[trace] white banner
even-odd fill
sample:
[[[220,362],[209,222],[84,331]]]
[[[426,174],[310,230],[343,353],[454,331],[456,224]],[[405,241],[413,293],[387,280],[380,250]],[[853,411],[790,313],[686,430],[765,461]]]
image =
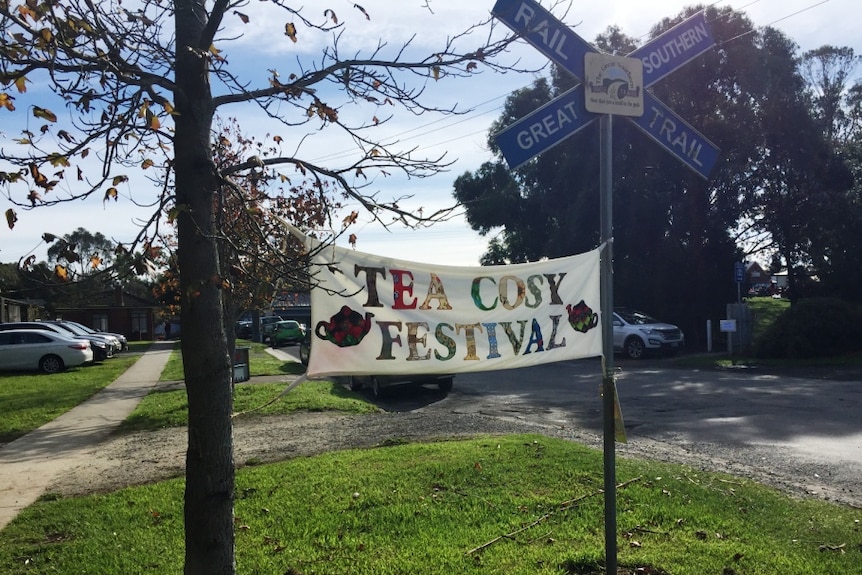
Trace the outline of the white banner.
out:
[[[425,264],[372,255],[329,245],[315,257],[313,273],[316,284],[311,293],[312,344],[307,376],[455,373],[515,368],[602,355],[598,249],[585,254],[535,263],[500,266],[461,267]]]

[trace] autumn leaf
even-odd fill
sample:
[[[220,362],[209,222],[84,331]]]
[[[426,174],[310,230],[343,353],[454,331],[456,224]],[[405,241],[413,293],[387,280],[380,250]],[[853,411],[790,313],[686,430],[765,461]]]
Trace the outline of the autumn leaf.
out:
[[[53,234],[45,232],[41,237],[46,243],[50,243],[54,242],[57,238],[58,237]]]
[[[41,118],[47,121],[52,122],[58,121],[56,115],[49,110],[37,106],[33,106],[33,115],[36,117]]]
[[[68,270],[63,265],[57,264],[54,269],[54,275],[62,281],[68,281]]]
[[[146,159],[141,163],[141,168],[145,170],[149,168],[154,166],[154,162],[150,159]]]
[[[71,167],[67,157],[63,155],[53,153],[48,156],[49,162],[55,167],[63,166],[64,167]]]
[[[354,4],[353,6],[362,12],[365,16],[367,20],[370,20],[370,16],[368,13],[363,7],[358,4]]]
[[[233,14],[237,15],[242,21],[244,24],[248,24],[250,20],[248,16],[245,14],[235,10],[234,9]]]
[[[435,80],[439,80],[440,75],[441,71],[439,66],[436,66],[432,67],[432,74]]]
[[[476,62],[469,62],[465,70],[469,72],[475,70],[478,66]]]
[[[372,120],[375,126],[379,124],[379,120],[377,116],[374,116],[372,119]]]
[[[355,224],[358,219],[358,215],[359,215],[357,211],[352,211],[349,215],[344,218],[342,224],[344,228],[350,225]]]
[[[110,199],[114,199],[114,201],[117,201],[118,195],[118,190],[114,187],[110,187],[106,192],[104,197],[103,202],[107,201]]]
[[[102,259],[97,255],[99,254],[93,254],[95,255],[91,256],[90,261],[91,269],[96,269],[102,263]]]
[[[61,130],[57,133],[57,137],[64,140],[69,143],[74,143],[75,141],[74,137],[65,130]]]
[[[283,140],[281,136],[277,135],[273,137],[273,141],[280,144]]]
[[[128,176],[122,175],[118,176],[115,176],[112,181],[112,186],[116,186],[122,183],[128,182]]]
[[[181,115],[176,110],[172,104],[172,103],[166,101],[161,103],[162,106],[166,113],[170,115]]]
[[[370,153],[370,156],[373,157],[378,157],[382,155],[381,151],[377,148],[373,148]]]
[[[324,17],[328,17],[332,20],[333,24],[338,24],[338,19],[334,11],[330,9],[328,9],[324,11]]]
[[[34,163],[30,163],[28,166],[31,177],[36,185],[43,186],[47,184],[47,177],[39,171],[38,166]]]
[[[295,25],[292,23],[286,23],[285,26],[285,33],[295,44],[297,41],[297,31]]]
[[[16,79],[14,83],[19,93],[24,93],[27,91],[26,86],[27,80],[25,76],[21,76]]]
[[[13,103],[14,98],[10,96],[4,92],[0,92],[0,107],[5,108],[10,111],[14,111],[15,107]]]
[[[348,238],[348,241],[350,244],[354,249],[356,248],[357,238],[356,234],[351,233]]]
[[[15,224],[17,221],[17,215],[13,209],[8,208],[5,213],[7,224],[10,230],[14,228]]]

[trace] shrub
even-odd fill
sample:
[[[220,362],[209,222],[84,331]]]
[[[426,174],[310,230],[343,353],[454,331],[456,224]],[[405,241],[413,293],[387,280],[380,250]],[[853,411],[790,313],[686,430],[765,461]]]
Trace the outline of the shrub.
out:
[[[834,298],[813,298],[798,301],[778,317],[774,323],[765,330],[755,342],[755,355],[764,358],[807,358],[837,356],[862,349],[862,310],[846,301]]]

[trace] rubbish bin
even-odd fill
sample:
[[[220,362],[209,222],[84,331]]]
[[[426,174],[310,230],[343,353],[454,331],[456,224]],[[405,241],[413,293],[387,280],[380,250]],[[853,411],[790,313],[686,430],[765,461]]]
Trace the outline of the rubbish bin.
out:
[[[250,378],[249,357],[250,347],[242,346],[244,347],[236,347],[234,355],[233,378],[234,383],[248,381]]]

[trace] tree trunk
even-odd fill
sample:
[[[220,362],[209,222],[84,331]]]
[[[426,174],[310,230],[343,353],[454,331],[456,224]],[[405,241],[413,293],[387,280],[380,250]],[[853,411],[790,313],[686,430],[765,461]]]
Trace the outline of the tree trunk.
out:
[[[233,518],[234,474],[231,415],[232,409],[231,381],[232,361],[228,354],[222,307],[222,287],[213,213],[213,198],[218,186],[211,150],[212,98],[208,78],[207,46],[200,48],[202,25],[206,20],[204,0],[176,0],[176,106],[175,161],[176,205],[178,216],[178,265],[180,274],[182,337],[185,382],[188,400],[188,445],[186,461],[185,516],[185,575],[232,575],[235,571]]]

